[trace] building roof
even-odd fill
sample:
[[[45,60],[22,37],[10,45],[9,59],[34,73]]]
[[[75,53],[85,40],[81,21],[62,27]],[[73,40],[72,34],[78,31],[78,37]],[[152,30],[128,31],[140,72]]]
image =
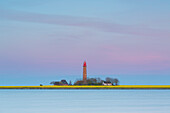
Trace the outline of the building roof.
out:
[[[108,83],[107,84],[112,82],[106,81],[102,82],[104,83]]]

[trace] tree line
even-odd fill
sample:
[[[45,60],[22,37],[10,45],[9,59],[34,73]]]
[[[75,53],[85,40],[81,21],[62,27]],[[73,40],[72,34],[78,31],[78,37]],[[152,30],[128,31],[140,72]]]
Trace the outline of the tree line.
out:
[[[57,81],[53,81],[49,84],[57,85],[109,85],[107,84],[112,85],[116,85],[114,86],[119,85],[119,80],[116,78],[114,78],[106,77],[105,80],[103,80],[100,78],[89,78],[85,81],[81,80],[77,80],[74,84],[72,84],[71,80],[69,83],[65,80]]]
[[[103,80],[100,78],[88,78],[87,81],[78,80],[73,84],[76,85],[103,85],[103,83],[111,83],[113,85],[119,85],[119,80],[116,78],[114,78],[106,77],[105,80]]]

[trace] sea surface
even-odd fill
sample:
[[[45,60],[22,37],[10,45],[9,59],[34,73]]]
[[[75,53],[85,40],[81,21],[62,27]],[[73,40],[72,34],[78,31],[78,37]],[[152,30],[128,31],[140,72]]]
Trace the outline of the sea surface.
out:
[[[0,113],[170,113],[170,90],[75,90],[39,90],[16,90],[12,89],[14,90],[0,90]]]

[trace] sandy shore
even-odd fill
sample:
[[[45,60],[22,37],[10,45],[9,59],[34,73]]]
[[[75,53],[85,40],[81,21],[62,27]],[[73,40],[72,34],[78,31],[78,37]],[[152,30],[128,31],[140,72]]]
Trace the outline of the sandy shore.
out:
[[[0,89],[170,89],[170,85],[126,85],[110,86],[77,86],[73,85],[69,86],[57,86],[47,85],[49,86],[45,85],[47,86],[0,86]]]

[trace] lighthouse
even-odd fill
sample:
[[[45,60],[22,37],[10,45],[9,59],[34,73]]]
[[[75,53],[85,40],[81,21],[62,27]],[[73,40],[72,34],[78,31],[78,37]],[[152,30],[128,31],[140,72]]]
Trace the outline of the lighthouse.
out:
[[[86,82],[87,80],[87,68],[86,61],[84,61],[83,66],[83,81]]]

